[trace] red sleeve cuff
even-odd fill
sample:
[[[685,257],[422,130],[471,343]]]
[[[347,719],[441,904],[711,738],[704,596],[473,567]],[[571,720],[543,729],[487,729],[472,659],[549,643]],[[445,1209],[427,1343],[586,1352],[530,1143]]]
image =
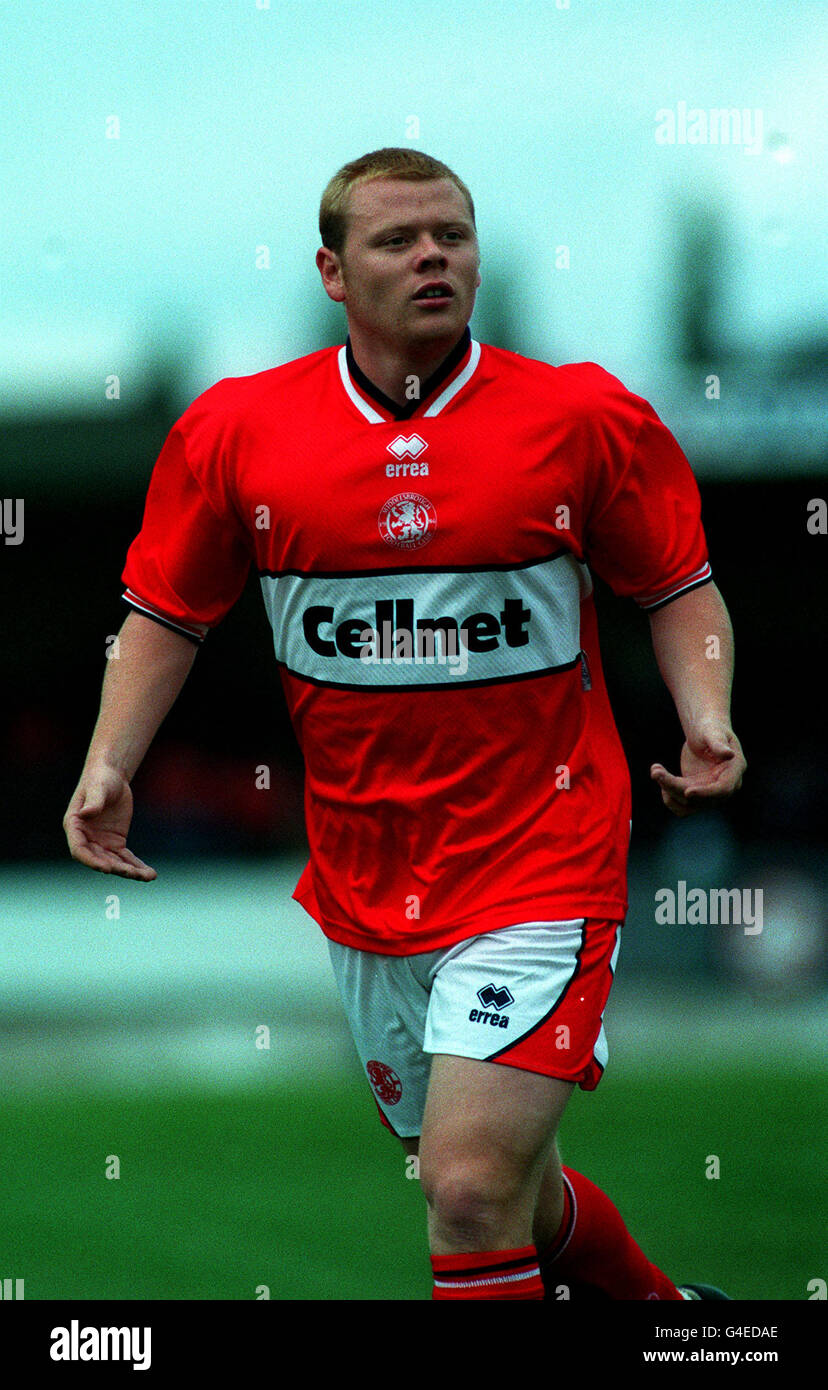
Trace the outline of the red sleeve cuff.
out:
[[[636,596],[635,601],[641,608],[651,612],[667,604],[682,595],[694,589],[712,581],[712,571],[708,561],[703,566],[696,570],[693,574],[663,590],[644,596]]]
[[[123,600],[135,611],[184,636],[200,647],[209,630],[205,625],[189,624],[160,610],[156,606],[149,603],[131,590],[127,589],[122,595]]]

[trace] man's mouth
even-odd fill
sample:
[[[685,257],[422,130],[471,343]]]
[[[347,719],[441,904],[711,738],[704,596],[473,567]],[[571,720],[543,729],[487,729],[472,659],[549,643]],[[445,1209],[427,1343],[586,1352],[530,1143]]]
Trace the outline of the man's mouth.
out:
[[[453,290],[447,282],[429,282],[418,290],[412,297],[415,301],[438,305],[448,303],[453,297]]]

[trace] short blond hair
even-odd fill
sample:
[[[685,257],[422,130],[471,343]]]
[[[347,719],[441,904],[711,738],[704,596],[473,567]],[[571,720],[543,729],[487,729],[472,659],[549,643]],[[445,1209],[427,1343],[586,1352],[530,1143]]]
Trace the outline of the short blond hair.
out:
[[[407,181],[450,179],[466,199],[473,224],[475,224],[475,213],[471,195],[466,185],[447,165],[422,152],[408,148],[387,147],[369,153],[342,166],[327,184],[322,196],[319,215],[319,228],[322,244],[337,255],[341,255],[347,232],[347,202],[349,191],[355,183],[381,178],[392,178]]]

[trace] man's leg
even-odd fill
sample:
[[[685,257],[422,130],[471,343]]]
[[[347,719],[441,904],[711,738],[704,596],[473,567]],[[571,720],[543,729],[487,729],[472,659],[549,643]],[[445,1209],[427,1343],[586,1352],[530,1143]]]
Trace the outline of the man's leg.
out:
[[[436,1054],[433,1058],[420,1144],[420,1180],[429,1208],[429,1231],[433,1253],[495,1248],[491,1242],[531,1243],[535,1208],[560,1118],[573,1089],[572,1083],[502,1065],[463,1057]],[[556,1232],[563,1212],[563,1196],[561,1192]]]
[[[436,1298],[543,1298],[538,1255],[541,1251],[548,1297],[602,1297],[616,1299],[681,1298],[675,1286],[645,1259],[609,1199],[589,1180],[561,1165],[555,1144],[558,1123],[576,1081],[587,1091],[598,1085],[607,1054],[601,1021],[618,952],[618,923],[579,919],[571,922],[526,924],[483,935],[450,951],[423,985],[431,987],[423,1050],[433,1058],[422,1114],[420,1145],[405,1140],[409,1153],[419,1147],[421,1183],[427,1200]],[[499,1022],[510,1042],[493,1053],[489,1029],[479,1030],[478,1008],[467,1005],[491,980],[503,994],[509,1023]],[[549,995],[558,1000],[550,1013]]]
[[[572,1083],[498,1064],[445,1054],[434,1054],[419,1149],[421,1185],[428,1204],[428,1222],[436,1298],[543,1298],[543,1291],[532,1232],[539,1192],[561,1116],[573,1088]],[[562,1193],[558,1224],[563,1214]]]
[[[438,1054],[434,1058],[421,1140],[404,1140],[407,1153],[420,1152],[420,1179],[428,1204],[428,1220],[436,1298],[521,1298],[542,1296],[532,1272],[537,1262],[548,1299],[681,1300],[675,1284],[645,1257],[607,1195],[587,1178],[561,1163],[556,1142],[557,1127],[572,1089],[572,1084],[497,1064]]]
[[[557,1142],[554,1142],[541,1180],[533,1223],[533,1237],[539,1254],[550,1250],[559,1237],[568,1199],[568,1193],[565,1193],[562,1172],[562,1165]]]
[[[648,1260],[629,1232],[618,1210],[603,1191],[581,1174],[561,1164],[556,1145],[551,1154],[541,1182],[533,1229],[533,1235],[547,1299],[680,1300],[682,1296],[673,1282]]]

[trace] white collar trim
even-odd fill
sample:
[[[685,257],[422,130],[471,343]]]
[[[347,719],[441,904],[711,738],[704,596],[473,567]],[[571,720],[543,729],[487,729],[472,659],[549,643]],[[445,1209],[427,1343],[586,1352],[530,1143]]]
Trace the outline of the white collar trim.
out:
[[[481,346],[479,342],[471,339],[469,360],[464,368],[432,403],[423,414],[423,418],[437,415],[468,382],[479,364],[481,353]],[[370,423],[388,423],[382,415],[368,403],[356,389],[348,372],[346,348],[343,344],[337,355],[338,368],[344,389],[355,406]]]

